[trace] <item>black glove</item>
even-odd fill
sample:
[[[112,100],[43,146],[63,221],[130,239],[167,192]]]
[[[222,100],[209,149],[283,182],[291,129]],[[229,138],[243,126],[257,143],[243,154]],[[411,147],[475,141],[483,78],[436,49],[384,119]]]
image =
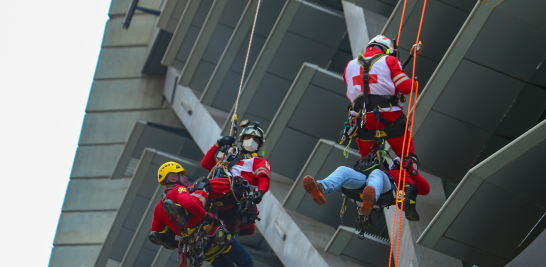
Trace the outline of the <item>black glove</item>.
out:
[[[226,136],[219,138],[217,141],[218,146],[221,147],[226,146],[230,146],[235,142],[235,138],[231,136]]]
[[[252,201],[253,203],[258,204],[261,202],[264,194],[262,190],[259,190],[256,194],[253,200]]]
[[[203,221],[210,223],[214,223],[218,225],[220,224],[220,221],[218,217],[211,213],[207,212],[207,214],[203,217]]]

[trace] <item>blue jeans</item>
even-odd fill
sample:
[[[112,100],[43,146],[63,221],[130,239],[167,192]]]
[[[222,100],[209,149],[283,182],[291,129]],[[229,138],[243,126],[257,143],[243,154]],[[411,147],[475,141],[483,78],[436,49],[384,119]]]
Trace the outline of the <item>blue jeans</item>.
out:
[[[368,178],[365,174],[356,171],[351,168],[343,166],[340,166],[325,179],[317,182],[324,186],[326,195],[331,194],[342,187],[349,189],[358,189],[365,185],[371,186],[375,189],[376,195],[376,202],[378,199],[380,194],[389,191],[391,187],[389,180],[386,174],[379,169],[372,171]]]
[[[254,262],[248,253],[236,239],[234,239],[231,248],[229,252],[221,255],[213,261],[212,266],[217,267],[233,267],[235,263],[237,267],[250,267],[254,266]]]

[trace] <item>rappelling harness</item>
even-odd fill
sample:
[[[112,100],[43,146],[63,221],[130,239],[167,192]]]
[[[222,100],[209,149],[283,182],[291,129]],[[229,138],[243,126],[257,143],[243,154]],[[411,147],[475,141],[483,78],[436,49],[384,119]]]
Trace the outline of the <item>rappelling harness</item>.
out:
[[[178,246],[178,257],[182,259],[182,266],[187,265],[193,267],[201,266],[204,260],[212,263],[219,255],[229,252],[234,238],[225,225],[220,225],[215,229],[214,225],[204,222],[199,225],[191,227],[186,227],[189,220],[190,216],[194,216],[178,204],[174,204],[171,200],[167,199],[165,194],[163,194],[162,202],[164,208],[168,215],[170,220],[174,223],[181,232],[182,237],[179,241]],[[217,214],[216,208],[209,199],[203,208],[208,212]],[[175,205],[178,220],[171,214],[167,211],[166,205]],[[192,187],[186,187],[187,193],[191,194],[196,190]]]
[[[372,171],[379,169],[384,172],[388,177],[392,188],[388,192],[381,193],[379,199],[374,204],[374,210],[380,213],[385,208],[395,205],[397,201],[403,201],[403,196],[397,197],[397,187],[393,177],[384,171],[390,170],[386,158],[387,153],[384,148],[384,140],[380,139],[376,141],[377,147],[365,157],[357,161],[353,167],[353,169],[364,174],[365,174],[368,178]],[[341,189],[342,195],[344,198],[340,212],[340,219],[343,223],[343,218],[346,211],[349,200],[353,201],[357,207],[358,216],[355,225],[359,231],[358,235],[360,239],[364,239],[364,235],[365,229],[368,225],[372,225],[371,215],[364,215],[360,214],[360,205],[357,203],[362,203],[362,193],[367,184],[357,189],[350,189],[343,187]]]
[[[212,179],[221,178],[227,178],[230,182],[230,192],[225,196],[223,198],[217,199],[212,203],[219,208],[231,207],[235,207],[235,213],[231,216],[224,218],[224,222],[232,231],[234,235],[247,235],[251,233],[240,232],[240,226],[245,225],[253,224],[256,220],[260,221],[257,211],[253,202],[252,202],[255,196],[251,186],[247,180],[240,176],[233,176],[230,169],[243,159],[249,159],[258,156],[256,153],[244,154],[240,154],[238,149],[235,144],[234,146],[225,148],[220,148],[218,152],[220,160],[218,161],[216,166],[212,169],[208,176]]]
[[[337,140],[339,144],[343,144],[346,139],[350,139],[357,137],[362,140],[374,140],[399,137],[404,135],[407,129],[405,124],[406,118],[403,112],[394,122],[390,122],[383,118],[380,111],[389,112],[393,106],[397,106],[401,102],[406,102],[404,97],[401,93],[395,96],[391,95],[377,95],[369,94],[369,73],[373,65],[383,57],[388,55],[382,54],[378,54],[366,60],[363,55],[359,55],[358,62],[361,66],[363,70],[363,94],[359,95],[353,102],[349,109],[347,122],[345,122],[344,129],[340,134]],[[377,120],[377,126],[380,122],[387,127],[380,130],[376,128],[376,130],[365,130],[364,126],[366,122],[366,112],[372,112]]]
[[[179,242],[178,253],[179,257],[178,259],[182,258],[182,263],[184,264],[190,262],[188,266],[195,267],[201,266],[204,260],[211,263],[219,256],[229,252],[233,242],[234,236],[227,230],[226,226],[220,225],[215,230],[213,225],[203,222],[198,226],[190,228],[182,228],[185,230],[181,230],[182,238]]]
[[[405,102],[406,100],[402,93],[395,95],[379,95],[369,94],[369,82],[370,78],[369,74],[373,65],[383,57],[388,56],[384,54],[377,54],[368,59],[364,58],[362,54],[357,59],[359,64],[363,70],[363,83],[362,94],[358,96],[348,108],[348,119],[344,124],[344,128],[340,133],[337,140],[338,144],[343,144],[347,139],[351,140],[353,137],[357,137],[361,140],[376,140],[393,138],[403,136],[406,131],[411,127],[411,124],[405,125],[407,118],[403,112],[395,121],[391,122],[387,121],[381,114],[381,112],[389,112],[393,107]],[[372,112],[376,119],[376,126],[380,122],[387,127],[381,129],[369,130],[365,130],[364,126],[366,122],[366,112]],[[415,54],[419,54],[423,46],[421,42],[412,47],[409,57],[404,62],[402,69],[408,64]],[[395,52],[395,56],[397,48],[395,45]]]

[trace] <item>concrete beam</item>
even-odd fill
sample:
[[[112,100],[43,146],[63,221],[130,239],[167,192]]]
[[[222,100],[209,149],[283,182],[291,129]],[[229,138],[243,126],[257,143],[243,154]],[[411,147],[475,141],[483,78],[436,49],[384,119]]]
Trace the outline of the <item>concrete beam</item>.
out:
[[[354,228],[345,226],[339,226],[334,235],[326,247],[325,251],[342,258],[364,266],[373,266],[380,267],[389,265],[390,242],[385,238],[366,233],[362,241],[357,234],[358,230]]]
[[[103,48],[107,47],[124,46],[144,46],[148,45],[150,39],[154,28],[154,23],[157,17],[150,15],[143,15],[139,16],[134,16],[129,29],[123,29],[121,25],[125,17],[115,17],[107,21],[102,44]]]
[[[216,141],[220,136],[221,131],[216,121],[209,111],[209,109],[199,102],[198,98],[190,88],[174,84],[174,88],[171,88],[171,83],[167,83],[164,92],[166,98],[172,100],[171,104],[175,113],[188,130],[203,153],[205,153]],[[178,73],[172,66],[167,74],[167,80],[175,80]]]
[[[416,208],[420,216],[420,221],[416,222],[409,222],[402,213],[402,228],[400,242],[400,251],[398,254],[398,266],[418,267],[433,266],[462,267],[462,261],[439,252],[417,244],[419,238],[441,208],[446,199],[444,192],[442,180],[430,174],[420,171],[421,175],[430,183],[430,192],[427,196],[418,195]],[[401,213],[398,207],[384,210],[389,234],[392,239],[394,230],[392,230],[395,208],[397,213],[397,218],[400,218]],[[397,219],[393,241],[393,256],[395,262],[396,260],[397,250],[396,248],[399,224]]]
[[[487,21],[495,6],[504,1],[502,0],[493,0],[495,1],[482,2],[478,1],[475,7],[467,18],[467,22],[463,25],[449,48],[417,100],[416,110],[416,114],[414,122],[414,136],[418,134],[423,123],[428,116],[436,102],[446,87],[446,86],[461,63],[464,57],[474,41]]]
[[[118,79],[108,80],[95,80],[92,85],[86,109],[86,113],[110,111],[125,111],[142,109],[143,110],[168,108],[168,104],[163,101],[163,93],[162,89],[164,85],[165,76],[151,76],[144,78]]]
[[[275,196],[271,194],[265,194],[262,202],[259,207],[261,220],[256,225],[278,257],[285,266],[358,266],[358,265],[341,259],[324,251],[327,241],[330,240],[334,233],[333,228],[318,221],[308,218],[297,213],[283,208]]]
[[[151,266],[149,267],[165,267],[169,261],[169,257],[173,254],[173,251],[172,250],[168,250],[161,246]]]
[[[117,211],[95,211],[91,212],[87,211],[85,212],[63,212],[59,220],[59,224],[55,235],[54,246],[63,245],[101,244],[105,239],[108,232],[108,228],[111,224]]]
[[[184,129],[174,128],[141,121],[136,121],[113,171],[111,178],[115,179],[123,177],[132,177],[144,148],[150,148],[155,149],[169,154],[176,155],[187,160],[195,161],[196,163],[204,156],[194,142],[188,132]]]
[[[109,15],[110,17],[121,16],[125,16],[126,13],[132,0],[113,0],[111,3],[109,11]],[[159,10],[162,1],[160,0],[140,0],[138,5],[150,9]],[[141,15],[146,14],[140,11],[136,11],[135,14]]]
[[[161,10],[161,13],[157,20],[156,25],[157,27],[170,33],[174,33],[177,25],[181,18],[184,11],[189,0],[164,0]]]
[[[140,221],[139,225],[124,256],[120,266],[134,266],[139,255],[143,247],[146,245],[152,246],[159,250],[159,246],[147,244],[149,242],[148,237],[152,223],[154,215],[154,211],[155,207],[161,198],[164,190],[164,186],[158,185],[149,203],[143,216]],[[153,262],[154,258],[150,258],[144,259],[141,258],[138,264],[142,264],[142,260]]]
[[[178,84],[189,87],[191,79],[192,79],[197,69],[198,65],[201,60],[209,42],[210,41],[223,12],[228,2],[227,0],[217,0],[213,2],[213,3],[203,26],[183,69],[181,74],[178,80]]]
[[[115,211],[119,208],[122,198],[128,187],[131,181],[132,180],[127,178],[114,180],[101,178],[97,179],[73,179],[69,182],[62,210],[63,212],[76,211],[96,211],[100,210],[104,211],[108,210]]]
[[[51,257],[49,261],[49,266],[53,267],[57,267],[74,266],[74,263],[78,262],[78,265],[85,266],[93,266],[94,261],[99,253],[101,245],[81,245],[79,246],[55,246],[52,250]]]
[[[77,149],[72,170],[70,177],[71,179],[82,178],[109,178],[115,166],[115,163],[123,148],[122,144],[118,145],[108,145],[86,146],[81,146]]]
[[[360,7],[354,4],[344,0],[342,0],[343,9],[345,18],[347,25],[347,29],[351,46],[352,54],[355,58],[362,53],[363,47],[364,49],[370,39],[364,15],[364,10]]]
[[[183,128],[182,124],[177,118],[172,109],[161,109],[157,110],[130,111],[120,112],[96,113],[89,113],[85,116],[82,128],[79,145],[111,144],[124,144],[127,140],[136,121],[141,120],[155,123],[177,128]]]
[[[493,266],[505,264],[514,258],[536,238],[544,228],[542,221],[545,205],[541,198],[533,197],[538,195],[541,181],[536,179],[537,175],[530,173],[544,155],[544,151],[546,131],[546,120],[539,124],[471,169],[466,175],[424,231],[417,242],[423,246],[437,250],[461,258],[466,261],[481,264],[480,261]],[[506,229],[500,224],[492,226],[485,222],[469,225],[463,215],[467,214],[473,217],[481,216],[483,220],[499,221],[502,216],[501,211],[507,208],[500,198],[510,199],[507,203],[516,203],[517,208],[526,208],[525,212],[509,224],[518,224],[518,228],[512,230],[509,240],[499,233]],[[449,251],[450,246],[444,246],[445,234],[455,225],[459,227],[471,227],[474,234],[467,236],[459,236],[453,241],[461,245],[458,250]],[[481,236],[485,235],[498,236],[502,239],[502,247],[496,243],[472,244],[467,240],[482,240]],[[516,173],[521,173],[523,169],[526,174],[517,180],[520,184],[531,185],[520,191],[513,191],[513,178]],[[472,202],[478,199],[487,199],[495,201],[495,205]],[[505,251],[501,255],[498,251]]]
[[[143,77],[141,70],[146,60],[147,46],[137,46],[135,47],[103,48],[100,53],[94,78],[95,80],[100,79],[123,78],[138,78]]]
[[[280,165],[285,166],[279,173],[292,179],[296,178],[319,138],[330,139],[335,139],[342,128],[328,127],[322,125],[340,125],[347,115],[346,110],[341,109],[333,110],[317,108],[317,103],[327,103],[332,106],[344,106],[349,103],[345,95],[345,86],[341,76],[323,69],[314,64],[304,63],[284,98],[270,124],[267,128],[266,137],[266,148],[271,165]],[[286,152],[295,146],[299,146],[298,150],[287,154]]]
[[[249,75],[247,80],[244,84],[239,102],[237,113],[243,115],[250,104],[250,102],[254,95],[258,86],[266,72],[268,67],[273,59],[274,56],[281,43],[283,38],[291,24],[302,2],[300,1],[287,1],[272,31],[265,44]],[[225,133],[229,130],[229,121],[226,121],[222,128],[222,132]],[[233,114],[234,110],[232,110],[229,115]]]
[[[402,27],[408,23],[408,18],[411,14],[419,1],[420,0],[408,0],[406,1],[398,1],[398,3],[395,7],[392,13],[386,23],[381,33],[382,35],[389,36],[393,36],[389,38],[393,38],[398,35],[398,30],[400,26],[400,20],[402,16],[402,13],[404,13],[404,18]],[[404,9],[404,3],[405,5],[405,12]]]
[[[218,92],[225,77],[234,61],[236,56],[240,49],[248,33],[252,26],[254,18],[254,13],[251,11],[255,11],[258,0],[250,0],[241,17],[226,47],[219,62],[200,99],[200,102],[205,105],[211,105]]]
[[[188,40],[188,33],[197,14],[200,9],[208,9],[207,1],[199,0],[192,0],[187,4],[185,9],[177,26],[170,43],[165,53],[161,63],[166,66],[173,66],[180,49],[184,42],[189,42],[190,47],[193,47],[193,42],[196,40]]]

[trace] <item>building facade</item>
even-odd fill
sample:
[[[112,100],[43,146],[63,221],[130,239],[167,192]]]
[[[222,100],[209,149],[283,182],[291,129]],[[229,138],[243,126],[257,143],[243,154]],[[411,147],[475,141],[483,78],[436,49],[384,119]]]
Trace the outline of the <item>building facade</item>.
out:
[[[315,0],[113,0],[111,7],[75,159],[51,255],[50,266],[178,266],[175,252],[159,248],[147,240],[153,209],[163,191],[156,181],[157,168],[166,161],[177,161],[185,167],[191,180],[205,174],[199,163],[204,154],[219,137],[228,133],[230,119],[235,112],[240,119],[259,120],[266,133],[265,156],[272,165],[271,189],[259,206],[261,219],[253,236],[239,238],[258,266],[388,266],[394,207],[373,215],[374,223],[362,241],[355,233],[356,207],[351,202],[342,223],[338,215],[342,200],[341,192],[330,195],[325,205],[317,206],[301,187],[301,180],[306,174],[322,179],[339,166],[351,166],[360,155],[352,148],[347,159],[335,141],[346,117],[348,101],[342,76],[346,63],[361,53],[369,40],[379,33],[394,38],[402,26],[399,48],[401,60],[405,59],[416,39],[424,3],[426,7],[420,34],[425,49],[417,56],[415,73],[421,85],[415,111],[413,134],[421,172],[431,185],[431,194],[418,197],[419,222],[403,221],[398,266],[532,266],[543,259],[539,249],[546,239],[542,232],[546,226],[546,203],[541,197],[543,175],[538,168],[546,153],[546,67],[542,64],[545,58],[546,20],[540,13],[546,4],[530,0],[429,0]],[[255,16],[256,22],[250,50],[249,43]],[[249,61],[243,76],[246,55]]]

